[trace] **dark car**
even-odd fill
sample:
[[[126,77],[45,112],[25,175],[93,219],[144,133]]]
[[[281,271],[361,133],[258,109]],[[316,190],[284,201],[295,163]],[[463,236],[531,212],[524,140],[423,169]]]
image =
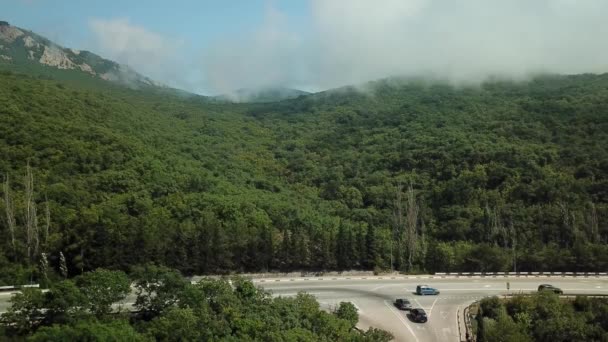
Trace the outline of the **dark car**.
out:
[[[563,294],[563,292],[561,289],[549,284],[541,284],[540,286],[539,284],[538,291],[540,292],[545,291],[549,291],[559,295]]]
[[[415,308],[410,310],[410,314],[411,318],[414,322],[424,323],[428,320],[426,312],[421,308]]]
[[[410,301],[406,299],[401,299],[401,298],[395,300],[394,304],[398,309],[403,310],[408,310],[412,309],[412,305]]]

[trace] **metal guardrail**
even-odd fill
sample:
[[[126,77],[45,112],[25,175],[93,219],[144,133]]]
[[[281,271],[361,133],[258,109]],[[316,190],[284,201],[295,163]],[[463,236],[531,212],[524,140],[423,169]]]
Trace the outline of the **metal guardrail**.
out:
[[[473,332],[472,326],[471,322],[470,311],[471,306],[476,304],[479,302],[477,301],[473,303],[472,303],[464,309],[463,313],[465,326],[465,340],[463,341],[470,342],[475,342],[476,340],[476,336]]]
[[[433,275],[443,277],[489,277],[500,277],[498,276],[507,277],[552,277],[550,276],[559,277],[603,277],[608,276],[608,272],[437,272]]]
[[[22,285],[4,286],[0,286],[0,292],[7,292],[14,291],[18,291],[23,288],[38,288],[41,286],[38,284],[30,284],[26,285]]]

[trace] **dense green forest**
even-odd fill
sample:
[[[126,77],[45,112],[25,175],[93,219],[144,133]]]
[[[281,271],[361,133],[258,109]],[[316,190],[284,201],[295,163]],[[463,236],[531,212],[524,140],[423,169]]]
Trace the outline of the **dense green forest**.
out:
[[[4,324],[0,325],[0,334],[4,340],[51,341],[309,341],[358,341],[380,342],[392,340],[392,335],[387,332],[372,328],[364,332],[355,328],[358,318],[357,309],[350,302],[343,302],[330,313],[321,310],[319,304],[313,296],[303,293],[291,298],[280,297],[272,298],[270,294],[254,286],[252,282],[237,278],[231,281],[206,279],[193,284],[187,282],[179,272],[165,267],[147,265],[133,268],[131,280],[124,272],[101,269],[85,273],[73,279],[54,282],[47,293],[37,289],[26,289],[11,299],[12,306],[1,318]],[[124,311],[131,308],[111,306],[116,302],[125,300],[131,289],[132,280],[136,294],[134,312]]]
[[[0,171],[3,183],[0,210],[0,283],[40,281],[44,266],[59,275],[62,254],[70,277],[101,267],[124,270],[134,265],[152,262],[175,268],[187,275],[211,273],[302,270],[393,269],[409,272],[460,271],[606,271],[608,262],[608,75],[546,76],[523,82],[490,81],[476,87],[454,87],[443,83],[418,80],[387,79],[356,88],[344,88],[273,103],[255,104],[226,104],[195,97],[181,97],[166,93],[123,88],[99,81],[80,88],[77,82],[62,82],[5,72],[0,74]]]
[[[534,341],[577,342],[608,341],[608,300],[581,296],[577,297],[573,300],[563,300],[553,293],[545,291],[529,296],[516,296],[505,301],[495,297],[483,299],[480,304],[480,313],[476,316],[477,342],[519,342]]]

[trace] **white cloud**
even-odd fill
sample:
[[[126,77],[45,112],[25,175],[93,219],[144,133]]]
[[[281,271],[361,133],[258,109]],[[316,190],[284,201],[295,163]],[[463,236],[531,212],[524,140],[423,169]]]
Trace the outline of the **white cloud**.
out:
[[[283,85],[287,82],[292,83],[297,82],[301,70],[299,53],[302,51],[301,38],[294,34],[289,32],[288,21],[284,14],[272,8],[268,8],[263,25],[253,32],[245,34],[242,38],[220,40],[205,53],[204,62],[207,80],[212,86],[213,90],[219,93],[226,93],[240,88],[261,87]]]
[[[608,72],[608,46],[603,43],[608,32],[608,0],[513,0],[509,1],[473,0],[452,1],[438,0],[386,0],[381,2],[361,0],[311,0],[312,26],[305,36],[291,31],[284,15],[271,11],[262,25],[255,33],[223,41],[214,46],[206,57],[205,69],[210,85],[218,91],[243,87],[265,86],[270,83],[321,89],[356,83],[393,75],[431,75],[456,81],[479,81],[489,76],[500,76],[519,79],[532,73],[545,72],[565,73]]]
[[[110,59],[129,66],[146,76],[158,81],[174,86],[187,88],[192,85],[186,81],[188,72],[186,68],[188,64],[183,59],[185,55],[183,49],[184,41],[164,36],[158,33],[152,32],[140,26],[133,24],[126,18],[117,19],[91,19],[88,24],[95,37],[93,45],[95,50],[99,51],[102,57]]]

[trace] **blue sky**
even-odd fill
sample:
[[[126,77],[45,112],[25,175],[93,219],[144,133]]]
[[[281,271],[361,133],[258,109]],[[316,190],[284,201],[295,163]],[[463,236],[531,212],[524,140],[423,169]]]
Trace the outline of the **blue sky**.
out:
[[[304,30],[310,18],[309,3],[304,0],[271,1],[265,0],[222,0],[177,0],[173,1],[153,0],[106,0],[102,1],[88,0],[2,0],[10,2],[10,6],[3,6],[2,13],[3,19],[14,25],[39,33],[60,44],[70,47],[86,47],[90,43],[93,34],[89,27],[89,20],[94,19],[128,19],[130,23],[143,27],[153,32],[172,37],[178,37],[187,41],[190,47],[203,48],[217,39],[227,36],[235,35],[252,30],[262,24],[266,12],[270,7],[282,12],[289,17],[290,25],[294,30]]]
[[[608,0],[464,0],[458,1],[436,0],[181,0],[166,1],[154,0],[1,0],[3,20],[41,34],[65,47],[90,50],[104,57],[129,65],[141,73],[165,84],[203,94],[220,94],[243,88],[282,86],[314,91],[355,84],[390,76],[425,76],[457,83],[479,83],[491,76],[522,80],[539,73],[608,73],[608,46],[604,43],[608,32]]]
[[[104,57],[128,63],[152,77],[165,78],[139,63],[131,63],[132,59],[121,60],[122,54],[117,54],[106,46],[100,46],[97,33],[91,26],[91,22],[119,20],[127,22],[130,26],[142,28],[149,32],[163,37],[168,41],[178,41],[179,49],[184,55],[203,56],[206,50],[212,50],[220,41],[228,39],[238,39],[263,26],[269,12],[279,12],[283,16],[291,32],[304,32],[310,21],[310,2],[305,0],[272,1],[268,0],[223,1],[219,0],[178,0],[172,1],[150,0],[122,0],[86,1],[70,0],[1,0],[10,2],[10,6],[3,6],[1,20],[9,21],[13,25],[36,32],[65,47],[90,50]],[[220,91],[215,89],[204,80],[204,76],[197,75],[189,80],[176,80],[164,79],[159,80],[169,84],[201,93],[212,93]],[[195,70],[197,74],[203,73],[203,70]],[[189,73],[181,69],[175,71]]]

